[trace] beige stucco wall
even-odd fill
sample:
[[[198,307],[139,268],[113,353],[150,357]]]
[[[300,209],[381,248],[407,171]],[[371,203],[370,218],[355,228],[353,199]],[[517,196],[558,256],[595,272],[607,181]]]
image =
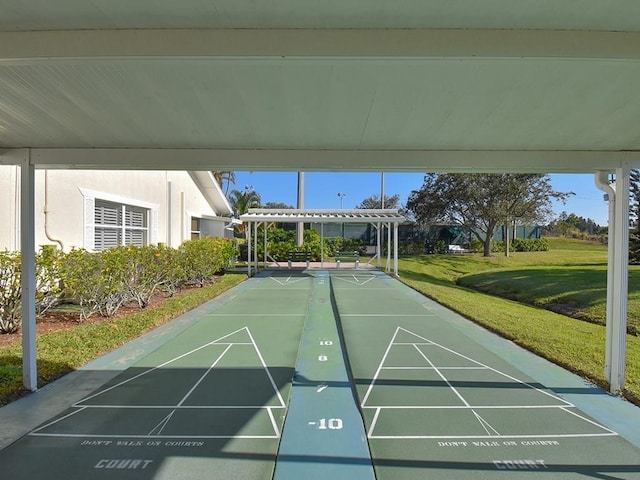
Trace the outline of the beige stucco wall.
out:
[[[215,216],[216,212],[210,206],[191,179],[188,173],[183,171],[122,171],[36,170],[35,185],[35,223],[36,245],[56,244],[55,240],[61,241],[66,251],[73,247],[88,248],[85,244],[85,198],[87,194],[96,198],[146,206],[154,206],[157,210],[156,241],[175,247],[190,237],[190,216]],[[19,198],[20,168],[13,166],[0,166],[0,249],[19,250],[19,231],[20,227]],[[47,229],[50,239],[45,235],[45,182],[47,195]]]

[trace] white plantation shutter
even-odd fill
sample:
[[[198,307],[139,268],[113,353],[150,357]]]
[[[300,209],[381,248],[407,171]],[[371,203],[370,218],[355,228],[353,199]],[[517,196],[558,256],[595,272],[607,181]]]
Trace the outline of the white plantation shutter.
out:
[[[84,198],[84,244],[87,249],[100,251],[120,245],[128,245],[143,246],[153,243],[157,243],[159,214],[159,208],[157,204],[127,198],[116,195],[79,188]]]

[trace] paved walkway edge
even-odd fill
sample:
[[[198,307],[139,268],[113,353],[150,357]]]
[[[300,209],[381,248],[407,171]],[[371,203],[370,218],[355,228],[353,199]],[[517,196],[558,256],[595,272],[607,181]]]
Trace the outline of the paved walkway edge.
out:
[[[376,480],[361,415],[356,404],[347,371],[331,299],[330,276],[325,272],[317,272],[314,284],[301,341],[289,407],[284,427],[273,480],[285,480],[343,478],[353,480]]]

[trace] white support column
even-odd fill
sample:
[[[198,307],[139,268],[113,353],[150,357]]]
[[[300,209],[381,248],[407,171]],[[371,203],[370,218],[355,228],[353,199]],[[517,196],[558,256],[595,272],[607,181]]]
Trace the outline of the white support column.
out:
[[[627,305],[628,301],[628,259],[630,169],[627,165],[616,169],[616,193],[614,233],[614,246],[613,301],[611,335],[611,368],[610,391],[614,393],[624,388],[626,348]]]
[[[615,245],[615,217],[616,191],[615,184],[609,184],[609,171],[597,171],[595,174],[595,185],[606,194],[608,199],[608,240],[607,287],[606,312],[605,364],[604,373],[606,381],[611,385],[611,364],[613,344],[613,308],[615,297],[614,283],[615,261],[614,249]]]
[[[394,223],[394,274],[397,278],[398,274],[398,241],[399,225],[396,221],[396,223]]]
[[[251,277],[252,257],[252,243],[251,241],[252,221],[248,221],[247,224],[247,236],[246,234],[247,240],[247,271],[248,277]]]
[[[21,221],[21,240],[20,244],[21,252],[21,279],[22,287],[21,298],[23,365],[23,386],[30,391],[37,391],[36,335],[35,283],[35,170],[30,160],[31,154],[30,150],[26,150],[21,162],[21,205],[20,209]]]

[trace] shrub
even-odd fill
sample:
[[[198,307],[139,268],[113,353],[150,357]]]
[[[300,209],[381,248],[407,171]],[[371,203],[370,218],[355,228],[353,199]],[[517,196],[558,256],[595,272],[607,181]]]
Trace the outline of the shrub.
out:
[[[141,309],[146,307],[153,296],[162,285],[169,285],[168,290],[174,293],[180,280],[180,270],[176,268],[175,262],[176,258],[172,249],[161,246],[152,246],[138,247],[130,246],[125,259],[127,263],[126,268],[125,284],[129,299],[135,300]]]
[[[97,253],[92,253],[82,249],[74,249],[64,256],[61,268],[66,297],[75,297],[81,307],[80,320],[85,320],[97,311],[104,316],[112,316],[128,298],[126,286],[127,247],[117,247],[112,249]]]
[[[20,329],[22,320],[21,303],[22,288],[21,281],[21,257],[19,252],[6,252],[0,252],[0,333],[14,333]],[[41,315],[60,301],[61,293],[58,256],[54,248],[46,246],[35,256],[35,280],[36,314]]]
[[[20,284],[21,273],[20,254],[16,252],[9,252],[5,251],[0,253],[0,333],[13,333],[19,330],[21,325],[21,282]]]
[[[182,275],[185,282],[202,286],[213,281],[215,274],[223,270],[223,268],[229,265],[231,259],[235,252],[235,248],[233,242],[228,239],[212,237],[204,237],[199,239],[184,242],[178,250],[179,252],[178,258]]]

